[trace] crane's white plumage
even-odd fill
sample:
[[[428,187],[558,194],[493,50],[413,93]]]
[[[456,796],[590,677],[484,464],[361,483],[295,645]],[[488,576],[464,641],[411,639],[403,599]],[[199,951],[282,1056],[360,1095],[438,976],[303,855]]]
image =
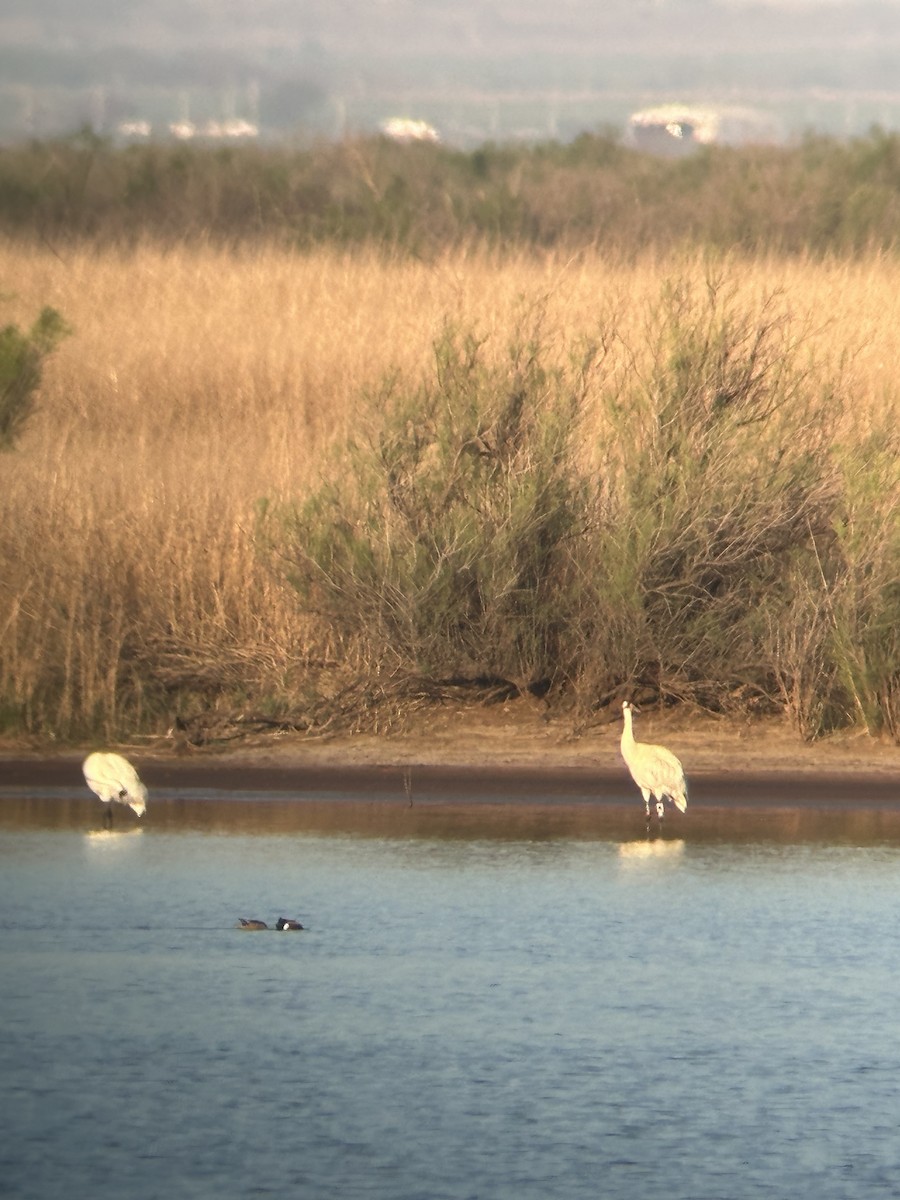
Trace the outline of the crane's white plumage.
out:
[[[129,806],[140,818],[146,810],[148,794],[134,767],[126,758],[114,753],[94,752],[83,761],[83,772],[87,785],[108,807],[104,817],[111,824],[113,802]]]
[[[623,705],[624,727],[621,738],[621,753],[633,779],[642,793],[648,820],[650,819],[650,798],[655,796],[657,815],[661,818],[664,810],[663,801],[666,796],[683,813],[687,808],[687,786],[682,765],[678,758],[666,748],[658,745],[635,741],[633,730],[633,707],[627,700]]]

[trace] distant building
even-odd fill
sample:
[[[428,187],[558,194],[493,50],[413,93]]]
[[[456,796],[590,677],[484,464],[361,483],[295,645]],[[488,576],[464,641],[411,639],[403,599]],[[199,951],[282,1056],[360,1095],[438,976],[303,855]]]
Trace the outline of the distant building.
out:
[[[149,121],[141,119],[134,119],[120,122],[116,128],[117,134],[122,137],[139,139],[151,137],[152,127]]]
[[[190,140],[195,138],[216,139],[240,139],[255,138],[259,136],[259,128],[256,124],[240,118],[230,118],[222,121],[210,120],[200,127],[189,120],[185,119],[170,123],[168,127],[170,135],[179,140]]]
[[[637,149],[668,156],[688,153],[699,146],[713,144],[739,145],[751,143],[770,143],[778,140],[777,130],[773,121],[767,115],[751,109],[700,107],[676,104],[670,104],[639,111],[629,118],[625,141]]]
[[[194,137],[197,131],[195,125],[189,119],[183,119],[169,124],[169,131],[172,136],[180,140],[188,140]]]
[[[427,142],[436,143],[440,141],[440,136],[435,128],[423,120],[419,120],[403,117],[394,117],[384,120],[379,126],[381,133],[393,140],[401,142]]]
[[[259,129],[257,125],[241,118],[232,118],[221,121],[210,120],[200,131],[201,136],[213,138],[256,138],[259,134]]]

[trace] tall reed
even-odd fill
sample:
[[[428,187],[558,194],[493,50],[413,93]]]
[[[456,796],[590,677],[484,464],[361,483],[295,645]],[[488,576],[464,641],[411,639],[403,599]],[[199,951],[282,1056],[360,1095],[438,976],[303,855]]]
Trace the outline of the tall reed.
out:
[[[711,269],[702,254],[626,263],[587,253],[568,257],[454,252],[426,264],[377,252],[289,252],[264,245],[231,253],[205,245],[40,249],[0,243],[4,320],[25,326],[49,303],[74,330],[47,362],[38,403],[15,452],[0,459],[0,717],[7,732],[70,740],[163,732],[174,724],[198,739],[274,722],[303,728],[342,723],[371,727],[446,685],[537,693],[583,717],[623,685],[715,708],[784,709],[806,737],[848,723],[897,734],[896,364],[899,347],[897,270],[890,259],[832,262],[726,259]],[[340,551],[341,516],[378,559],[357,572],[358,593],[309,591],[297,564]],[[307,546],[296,536],[314,518]]]

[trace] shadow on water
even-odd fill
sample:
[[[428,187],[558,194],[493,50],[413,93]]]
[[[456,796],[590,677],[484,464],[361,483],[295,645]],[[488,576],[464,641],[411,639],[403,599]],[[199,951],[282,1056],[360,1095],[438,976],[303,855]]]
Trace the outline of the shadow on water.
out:
[[[668,816],[661,831],[655,825],[648,836],[640,804],[545,803],[442,801],[410,804],[406,801],[352,797],[321,800],[269,795],[258,797],[235,795],[224,798],[155,795],[142,822],[126,810],[115,812],[114,836],[178,832],[253,835],[292,834],[414,839],[545,841],[562,839],[620,841],[635,847],[634,854],[667,853],[667,847],[693,843],[825,843],[859,845],[900,845],[900,809],[884,807],[798,808],[780,806],[750,808],[706,805]],[[101,806],[91,798],[45,795],[0,795],[0,829],[82,830],[104,837]]]

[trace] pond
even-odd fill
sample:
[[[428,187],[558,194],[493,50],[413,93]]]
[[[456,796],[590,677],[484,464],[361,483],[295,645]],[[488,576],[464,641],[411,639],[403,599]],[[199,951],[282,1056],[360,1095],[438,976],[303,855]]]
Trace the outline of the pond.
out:
[[[900,1051],[896,966],[900,952],[900,841],[895,836],[825,837],[693,835],[688,819],[648,841],[634,812],[612,826],[542,829],[526,814],[479,826],[475,816],[408,831],[375,809],[366,821],[266,819],[274,809],[207,801],[192,814],[100,831],[97,811],[56,802],[6,804],[0,826],[0,1059],[4,1128],[0,1164],[6,1194],[25,1200],[276,1196],[331,1200],[619,1200],[740,1200],[769,1195],[793,1200],[895,1196],[900,1162]],[[280,915],[301,919],[304,932],[244,932],[234,927],[241,915],[273,922]]]

